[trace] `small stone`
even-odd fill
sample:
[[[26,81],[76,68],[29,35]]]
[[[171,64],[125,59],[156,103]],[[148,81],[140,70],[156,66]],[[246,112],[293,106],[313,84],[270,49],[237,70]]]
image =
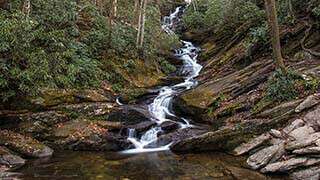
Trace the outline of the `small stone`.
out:
[[[247,143],[243,144],[238,147],[233,151],[236,156],[242,155],[259,146],[269,140],[270,140],[271,137],[269,133],[267,133],[261,135],[256,138],[255,138]]]
[[[295,110],[295,112],[299,113],[300,112],[301,112],[306,109],[308,109],[320,103],[320,93],[312,95],[309,96],[298,106],[297,107]]]
[[[282,133],[280,131],[273,129],[271,129],[269,133],[274,137],[277,138],[282,138]]]

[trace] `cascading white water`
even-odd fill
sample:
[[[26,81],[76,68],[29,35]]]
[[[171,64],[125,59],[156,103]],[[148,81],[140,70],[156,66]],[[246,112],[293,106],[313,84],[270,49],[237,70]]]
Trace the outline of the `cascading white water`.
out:
[[[133,144],[135,148],[124,151],[122,153],[132,153],[153,152],[160,151],[169,150],[172,143],[167,144],[167,145],[155,148],[146,147],[150,144],[156,141],[160,132],[162,132],[160,125],[165,122],[169,121],[173,121],[179,124],[181,129],[188,128],[192,127],[192,126],[187,119],[177,117],[174,113],[170,111],[170,107],[174,96],[182,91],[190,89],[198,84],[195,79],[199,74],[203,66],[197,63],[197,59],[200,49],[195,47],[191,42],[181,41],[184,46],[176,51],[175,56],[179,59],[183,61],[183,65],[181,71],[185,75],[184,82],[171,86],[166,86],[161,88],[159,94],[149,106],[149,111],[152,116],[151,120],[156,122],[157,126],[152,128],[146,132],[139,138],[136,134],[134,129],[130,129],[128,133],[128,140]],[[162,27],[165,32],[169,34],[174,34],[174,25],[179,19],[179,13],[185,9],[183,7],[179,7],[169,16],[165,17]],[[177,122],[169,118],[174,117],[181,120],[181,122]]]

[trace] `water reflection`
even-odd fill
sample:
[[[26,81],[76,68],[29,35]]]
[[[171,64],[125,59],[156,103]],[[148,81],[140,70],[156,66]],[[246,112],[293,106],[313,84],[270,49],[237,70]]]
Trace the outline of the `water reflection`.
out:
[[[243,158],[237,158],[223,154],[200,154],[176,155],[170,152],[145,153],[136,155],[127,155],[115,153],[103,153],[81,152],[60,152],[54,157],[50,159],[39,161],[37,160],[30,163],[25,167],[17,172],[23,173],[22,179],[80,179],[125,179],[138,180],[151,179],[151,180],[174,179],[250,179],[248,180],[270,179],[258,173],[244,168],[245,163]]]

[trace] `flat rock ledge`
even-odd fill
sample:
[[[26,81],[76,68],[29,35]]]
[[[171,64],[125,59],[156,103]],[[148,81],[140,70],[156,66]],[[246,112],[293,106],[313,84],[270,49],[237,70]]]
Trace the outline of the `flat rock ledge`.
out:
[[[53,152],[53,150],[47,146],[35,139],[31,137],[16,133],[12,131],[6,130],[0,130],[0,145],[4,146],[27,157],[34,158],[41,158],[45,157],[52,156]]]
[[[300,119],[295,120],[285,127],[279,130],[273,129],[268,132],[257,137],[245,143],[234,149],[233,154],[236,155],[251,154],[247,160],[247,163],[251,169],[258,170],[263,173],[286,173],[290,174],[290,178],[299,180],[302,179],[320,179],[320,105],[318,105],[320,101],[319,94],[310,96],[296,108],[296,112],[300,112],[306,109],[313,108]]]

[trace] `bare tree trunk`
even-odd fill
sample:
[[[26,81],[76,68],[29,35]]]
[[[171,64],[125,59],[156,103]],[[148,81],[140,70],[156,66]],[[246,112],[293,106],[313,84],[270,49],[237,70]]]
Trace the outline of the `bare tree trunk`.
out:
[[[109,39],[108,46],[111,47],[112,38],[113,24],[113,23],[115,16],[114,16],[116,8],[115,6],[117,5],[116,2],[116,0],[110,0],[111,2],[110,1],[111,6],[109,10],[109,20],[108,18],[109,22]]]
[[[268,18],[268,22],[270,27],[271,32],[270,35],[271,36],[273,53],[274,58],[277,68],[280,68],[283,73],[287,73],[287,70],[284,64],[284,63],[281,51],[280,35],[279,31],[279,27],[277,18],[277,14],[275,0],[265,0],[265,4]]]
[[[118,0],[113,0],[113,18],[116,18],[117,16],[117,12],[118,8],[117,10],[118,3]]]
[[[140,1],[142,0],[135,0],[134,3],[134,10],[133,14],[134,18],[133,16],[133,22],[131,23],[135,26],[138,25],[139,21],[139,13]]]
[[[139,16],[138,31],[137,35],[137,39],[136,44],[139,50],[142,50],[144,39],[145,23],[146,8],[147,4],[147,0],[142,0],[140,1]]]
[[[22,12],[27,16],[25,17],[29,17],[30,16],[31,8],[31,4],[30,0],[24,0],[22,10]]]

